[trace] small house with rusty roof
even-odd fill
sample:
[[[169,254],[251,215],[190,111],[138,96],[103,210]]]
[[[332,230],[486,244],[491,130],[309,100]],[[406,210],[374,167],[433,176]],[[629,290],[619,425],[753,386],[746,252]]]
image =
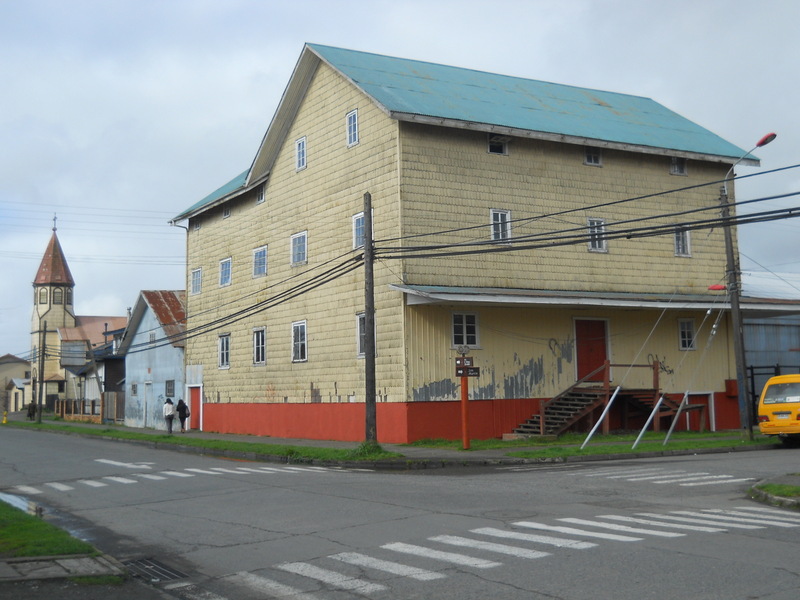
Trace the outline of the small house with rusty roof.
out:
[[[128,325],[119,345],[118,354],[124,356],[126,377],[124,422],[126,426],[166,429],[162,408],[166,398],[171,398],[176,405],[179,398],[184,398],[185,291],[149,290],[141,291],[132,312]]]

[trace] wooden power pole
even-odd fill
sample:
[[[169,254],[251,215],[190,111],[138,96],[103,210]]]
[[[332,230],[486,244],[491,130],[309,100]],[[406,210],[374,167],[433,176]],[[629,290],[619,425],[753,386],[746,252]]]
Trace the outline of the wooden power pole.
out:
[[[368,191],[364,196],[364,251],[365,293],[364,344],[365,368],[366,442],[377,442],[376,393],[375,358],[375,338],[374,275],[373,271],[374,253],[372,230],[372,208],[371,195]]]

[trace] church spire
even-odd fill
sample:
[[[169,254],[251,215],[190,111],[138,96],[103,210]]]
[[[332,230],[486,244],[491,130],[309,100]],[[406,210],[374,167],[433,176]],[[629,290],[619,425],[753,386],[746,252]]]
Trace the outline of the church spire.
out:
[[[53,233],[46,249],[34,281],[34,285],[57,285],[74,286],[75,283],[68,266],[62,249],[56,234],[56,218],[54,216]]]

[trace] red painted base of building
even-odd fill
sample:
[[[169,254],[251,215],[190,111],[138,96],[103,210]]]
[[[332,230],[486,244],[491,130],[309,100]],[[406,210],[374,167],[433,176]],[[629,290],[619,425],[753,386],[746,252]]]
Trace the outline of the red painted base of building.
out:
[[[200,426],[194,420],[201,414],[203,431],[208,431],[285,438],[349,441],[357,442],[365,440],[366,422],[364,403],[306,404],[224,404],[208,403],[192,409],[192,427]],[[377,421],[378,443],[409,443],[423,439],[461,439],[461,407],[458,401],[377,404]],[[509,399],[505,400],[473,400],[469,402],[469,439],[484,439],[501,438],[538,411],[541,399]],[[710,418],[713,413],[715,430],[739,428],[738,405],[723,393],[714,394],[714,410],[706,410],[704,428],[709,431],[711,425]],[[688,430],[696,431],[700,430],[699,413],[693,412],[679,419],[676,430]],[[621,413],[612,409],[609,414],[609,428],[616,431],[622,427]],[[628,421],[628,427],[641,427],[644,422],[643,418]],[[592,421],[587,418],[585,423],[578,424],[577,430],[590,429]],[[662,430],[670,426],[665,417],[660,425]],[[590,418],[599,418],[599,410]]]

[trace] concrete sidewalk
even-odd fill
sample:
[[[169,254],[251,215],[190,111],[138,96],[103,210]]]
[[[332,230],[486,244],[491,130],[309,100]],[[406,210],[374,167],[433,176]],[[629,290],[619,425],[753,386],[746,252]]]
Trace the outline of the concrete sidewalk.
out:
[[[125,576],[125,568],[113,558],[102,555],[97,556],[81,555],[11,558],[0,559],[0,583],[29,580],[60,579],[95,576]]]

